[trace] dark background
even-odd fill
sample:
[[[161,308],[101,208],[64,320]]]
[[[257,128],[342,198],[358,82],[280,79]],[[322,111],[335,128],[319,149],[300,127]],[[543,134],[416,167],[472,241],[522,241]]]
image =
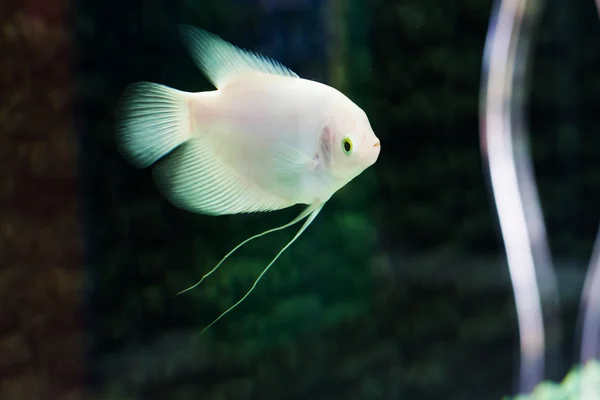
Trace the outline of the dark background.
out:
[[[497,399],[514,391],[519,369],[518,335],[513,294],[480,151],[478,111],[482,56],[492,2],[479,0],[348,0],[91,1],[7,2],[0,7],[3,22],[2,101],[0,105],[0,188],[3,214],[0,247],[0,397],[10,399],[64,398],[123,399]],[[175,298],[176,293],[194,283],[242,239],[292,219],[301,207],[274,213],[216,217],[191,214],[171,206],[156,190],[149,171],[130,168],[114,147],[115,102],[127,84],[148,80],[191,92],[212,89],[182,46],[176,25],[186,22],[215,33],[235,44],[276,58],[303,77],[327,83],[343,91],[366,112],[383,147],[378,162],[337,193],[302,237],[282,256],[244,303],[200,337],[200,330],[245,293],[267,262],[294,235],[292,231],[262,238],[238,252],[199,288]],[[600,216],[599,120],[597,103],[600,96],[600,25],[593,1],[564,2],[547,0],[533,47],[529,117],[533,160],[561,292],[562,322],[561,363],[550,368],[549,378],[560,379],[577,359],[576,316],[580,290]]]

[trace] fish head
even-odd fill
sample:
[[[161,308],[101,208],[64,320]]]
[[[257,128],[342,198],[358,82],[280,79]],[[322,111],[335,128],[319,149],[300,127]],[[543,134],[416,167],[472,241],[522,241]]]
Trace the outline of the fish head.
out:
[[[371,127],[367,116],[364,111],[350,101],[344,107],[340,107],[339,111],[331,114],[321,129],[321,152],[327,161],[327,165],[330,173],[336,180],[348,182],[357,176],[377,161],[381,147],[380,142]]]

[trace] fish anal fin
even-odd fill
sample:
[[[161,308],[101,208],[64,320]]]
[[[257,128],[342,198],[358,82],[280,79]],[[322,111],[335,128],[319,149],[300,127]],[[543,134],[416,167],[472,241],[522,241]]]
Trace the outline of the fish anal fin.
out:
[[[194,212],[211,215],[219,215],[271,211],[288,207],[294,204],[291,200],[282,197],[256,183],[240,166],[232,165],[226,149],[214,150],[209,139],[200,137],[190,140],[159,162],[155,168],[155,179],[159,188],[165,197],[178,207]]]

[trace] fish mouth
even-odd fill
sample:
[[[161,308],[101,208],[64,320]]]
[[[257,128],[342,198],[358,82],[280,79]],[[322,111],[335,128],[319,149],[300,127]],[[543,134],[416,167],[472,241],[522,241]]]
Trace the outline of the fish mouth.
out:
[[[369,154],[368,161],[370,165],[371,165],[376,162],[379,156],[381,149],[381,145],[379,140],[377,140],[373,145],[371,149],[372,150],[368,152]]]

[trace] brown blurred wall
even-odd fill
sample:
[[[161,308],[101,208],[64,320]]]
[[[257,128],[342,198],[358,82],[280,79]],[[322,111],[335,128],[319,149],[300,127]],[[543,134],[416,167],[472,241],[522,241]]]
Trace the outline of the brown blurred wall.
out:
[[[82,242],[78,216],[77,158],[71,95],[69,5],[66,0],[3,0],[0,4],[0,399],[14,400],[27,399],[82,399],[84,370],[82,303]]]

